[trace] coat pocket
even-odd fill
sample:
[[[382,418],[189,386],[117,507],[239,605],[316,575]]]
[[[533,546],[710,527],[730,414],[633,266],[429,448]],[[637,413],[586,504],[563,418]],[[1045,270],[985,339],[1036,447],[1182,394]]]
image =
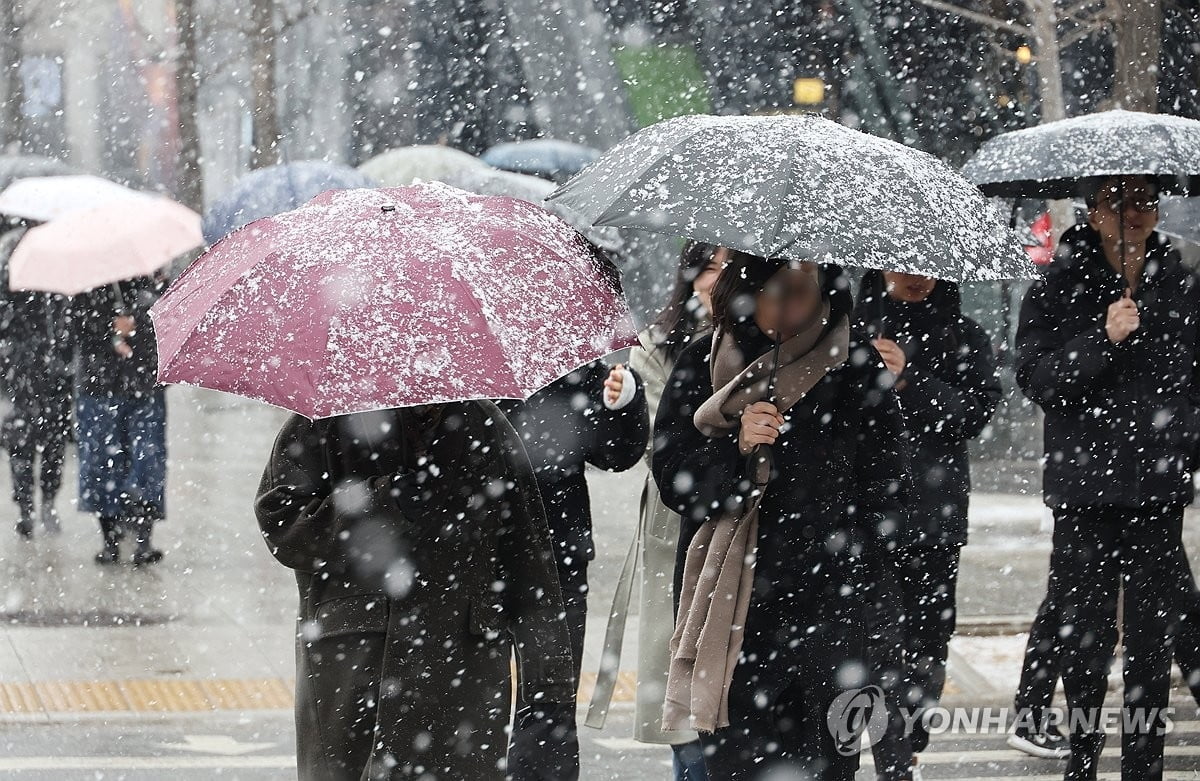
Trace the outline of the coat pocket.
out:
[[[369,594],[338,597],[320,602],[316,607],[313,617],[314,626],[312,632],[315,638],[326,639],[350,634],[373,633],[386,633],[388,622],[388,607],[386,598],[382,595]]]

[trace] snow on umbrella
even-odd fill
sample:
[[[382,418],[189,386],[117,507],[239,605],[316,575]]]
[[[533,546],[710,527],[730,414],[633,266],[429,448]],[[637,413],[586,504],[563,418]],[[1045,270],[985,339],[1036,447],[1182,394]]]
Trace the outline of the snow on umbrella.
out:
[[[666,120],[636,133],[609,151],[548,199],[575,209],[594,224],[636,228],[677,235],[768,256],[907,272],[952,280],[990,280],[1033,276],[1034,272],[1014,233],[1007,227],[996,206],[959,173],[930,155],[814,116],[718,116],[695,115]]]
[[[440,183],[388,189],[331,191],[292,212],[266,219],[221,241],[188,268],[152,309],[158,346],[160,381],[199,385],[256,399],[315,418],[386,408],[478,398],[524,398],[578,366],[637,342],[615,275],[570,226],[540,207],[513,198],[476,196]]]
[[[326,190],[372,187],[375,183],[371,178],[349,167],[320,161],[300,161],[263,168],[252,172],[237,181],[233,187],[214,202],[204,213],[202,227],[205,242],[211,245],[228,234],[258,219],[295,209]]]
[[[1008,198],[1033,197],[1060,199],[1078,195],[1081,181],[1097,177],[1156,175],[1164,192],[1200,193],[1200,121],[1180,117],[1122,110],[1113,110],[1054,122],[996,136],[984,144],[963,169],[964,174],[989,195]]]
[[[419,180],[432,181],[447,181],[445,177],[463,169],[492,170],[488,164],[465,152],[443,145],[413,145],[383,152],[361,164],[358,170],[385,187],[407,186]]]
[[[95,177],[62,176],[53,178],[20,180],[0,194],[0,212],[38,221],[49,220],[29,230],[17,245],[9,261],[9,289],[34,290],[73,295],[123,280],[153,274],[179,255],[201,245],[200,218],[195,212],[164,197],[138,192]]]
[[[481,157],[483,161],[495,167],[513,172],[543,177],[559,183],[564,182],[577,174],[600,156],[599,150],[575,143],[554,139],[543,138],[497,144],[486,151]]]

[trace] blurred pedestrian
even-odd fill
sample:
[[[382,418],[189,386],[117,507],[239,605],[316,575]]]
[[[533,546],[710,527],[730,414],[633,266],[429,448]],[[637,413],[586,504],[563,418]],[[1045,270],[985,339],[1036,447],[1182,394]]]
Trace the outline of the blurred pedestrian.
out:
[[[97,514],[104,545],[95,560],[102,565],[120,561],[120,540],[129,532],[137,543],[131,560],[136,567],[159,562],[164,554],[152,544],[153,527],[165,517],[166,442],[166,405],[163,387],[157,383],[157,351],[149,309],[166,288],[165,276],[142,277],[99,288],[76,297],[72,305],[72,327],[76,358],[75,392],[79,470],[79,510]]]
[[[576,682],[547,528],[531,469],[514,430],[493,403],[478,401],[413,407],[312,421],[293,415],[280,431],[263,476],[255,509],[261,531],[274,557],[295,572],[299,593],[296,693],[298,769],[300,781],[371,781],[407,779],[503,779],[512,699],[510,660],[515,649],[522,698],[529,702],[574,703]]]
[[[1045,411],[1044,499],[1055,515],[1048,593],[1061,626],[1063,679],[1072,720],[1066,779],[1093,779],[1105,737],[1100,719],[1117,632],[1117,596],[1123,591],[1124,688],[1125,726],[1122,736],[1122,779],[1161,779],[1171,654],[1170,625],[1181,608],[1176,599],[1177,566],[1184,507],[1194,499],[1193,472],[1197,466],[1200,407],[1200,283],[1156,230],[1158,184],[1150,177],[1134,176],[1095,181],[1086,193],[1088,221],[1067,231],[1046,277],[1031,288],[1022,307],[1018,337],[1017,379],[1022,391]]]
[[[905,541],[893,557],[883,563],[881,597],[899,594],[902,632],[882,632],[883,638],[902,636],[905,689],[902,706],[912,712],[937,706],[944,686],[949,644],[956,625],[956,590],[961,550],[966,543],[970,481],[968,442],[981,433],[994,414],[1002,392],[987,332],[963,313],[958,285],[949,281],[895,272],[868,271],[861,282],[858,315],[862,327],[874,333],[873,343],[894,376],[908,438],[913,479]],[[930,738],[922,720],[918,718],[909,737],[913,754],[926,750]],[[875,744],[877,761],[888,748],[890,738]],[[887,778],[904,778],[908,769]]]
[[[634,738],[640,742],[671,745],[675,781],[703,781],[706,777],[702,747],[694,730],[663,730],[663,707],[669,662],[669,644],[674,624],[672,582],[679,536],[679,515],[664,505],[652,476],[648,474],[643,487],[639,525],[618,585],[594,698],[589,710],[588,725],[602,728],[616,682],[629,598],[636,588],[638,595],[638,643]],[[729,250],[700,242],[688,242],[681,252],[674,287],[659,317],[638,336],[642,345],[630,354],[630,367],[644,384],[649,416],[653,419],[675,360],[696,339],[706,337],[711,331],[712,292]],[[645,459],[649,462],[653,452],[652,438],[647,444]]]
[[[664,717],[665,729],[698,728],[710,779],[768,779],[794,773],[821,779],[853,779],[857,766],[857,737],[829,727],[829,708],[840,693],[866,686],[863,553],[867,545],[886,545],[903,523],[907,478],[902,421],[886,367],[867,340],[851,328],[852,299],[841,270],[732,252],[713,293],[714,336],[684,348],[669,378],[656,418],[653,472],[665,505],[681,515],[681,529],[674,582],[678,609]]]
[[[633,467],[644,453],[649,428],[645,391],[635,374],[622,364],[611,367],[595,361],[563,377],[522,402],[501,402],[530,458],[547,517],[565,609],[576,677],[581,671],[587,608],[589,562],[594,558],[591,506],[585,475],[587,465],[617,473]],[[579,777],[579,754],[575,702],[543,703],[528,700],[519,692],[509,760],[509,774],[516,781],[571,781]]]
[[[33,291],[10,291],[8,283],[8,258],[27,229],[19,226],[0,235],[0,263],[4,264],[0,278],[0,340],[3,344],[3,384],[11,406],[4,420],[2,438],[9,455],[14,500],[18,509],[17,533],[31,539],[37,519],[47,534],[58,534],[61,523],[54,504],[62,482],[63,464],[71,419],[72,379],[72,344],[68,324],[69,298]],[[35,497],[38,486],[41,494],[39,507]]]

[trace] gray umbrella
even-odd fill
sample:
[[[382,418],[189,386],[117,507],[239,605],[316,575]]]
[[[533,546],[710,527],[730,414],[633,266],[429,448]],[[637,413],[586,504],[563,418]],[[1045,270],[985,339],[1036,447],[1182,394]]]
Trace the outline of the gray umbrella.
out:
[[[1095,177],[1156,175],[1164,192],[1200,193],[1200,121],[1180,117],[1119,110],[1115,110],[1054,122],[1000,135],[986,142],[964,168],[962,172],[988,195],[1011,198],[1025,197],[1068,198],[1078,195],[1081,181]]]
[[[1034,271],[1017,240],[992,202],[956,171],[930,155],[812,116],[698,116],[677,117],[644,129],[607,152],[548,199],[573,208],[594,224],[644,229],[718,244],[761,255],[908,272],[953,280],[986,280],[1034,276]]]

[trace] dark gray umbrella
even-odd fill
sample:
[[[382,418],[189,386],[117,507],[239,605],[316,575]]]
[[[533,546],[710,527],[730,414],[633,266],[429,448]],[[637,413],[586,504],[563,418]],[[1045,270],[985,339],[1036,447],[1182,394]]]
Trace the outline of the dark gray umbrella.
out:
[[[963,169],[963,173],[989,195],[1008,198],[1037,197],[1056,199],[1078,196],[1081,181],[1097,177],[1153,175],[1159,178],[1161,188],[1167,192],[1200,194],[1200,121],[1174,116],[1115,110],[1062,120],[997,136],[985,143]]]
[[[1033,277],[1034,269],[995,205],[959,173],[930,155],[812,116],[697,116],[673,118],[642,130],[609,151],[547,200],[573,208],[594,224],[650,230],[726,246],[761,255],[908,272],[953,280]]]

